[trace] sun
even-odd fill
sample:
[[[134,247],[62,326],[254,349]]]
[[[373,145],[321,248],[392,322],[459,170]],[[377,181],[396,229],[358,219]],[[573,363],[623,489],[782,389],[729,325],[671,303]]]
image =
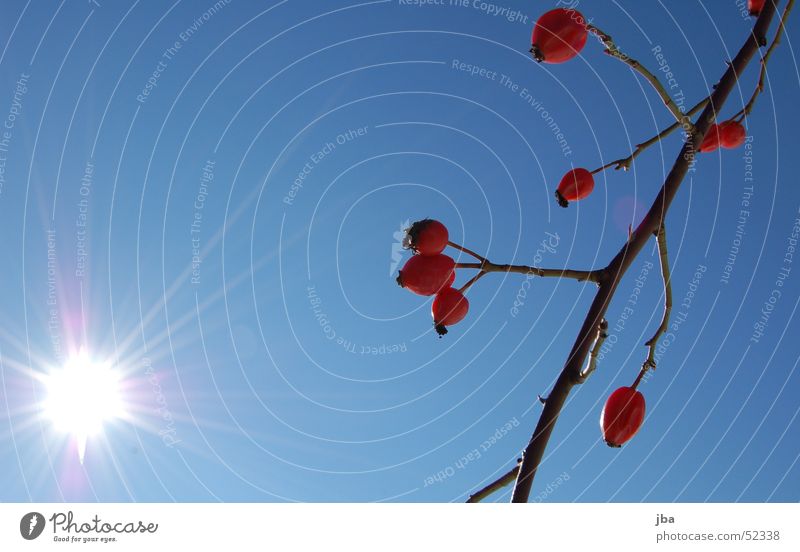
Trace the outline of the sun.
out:
[[[123,416],[123,404],[121,399],[119,374],[107,363],[93,363],[82,348],[77,356],[71,357],[62,368],[54,371],[46,377],[46,397],[44,403],[44,413],[57,430],[68,434],[76,439],[80,462],[84,461],[87,439],[102,432],[104,423]]]

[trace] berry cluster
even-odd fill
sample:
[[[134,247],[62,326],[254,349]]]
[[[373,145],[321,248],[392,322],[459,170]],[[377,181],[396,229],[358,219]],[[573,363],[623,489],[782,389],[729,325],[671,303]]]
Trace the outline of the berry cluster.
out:
[[[435,295],[432,305],[433,324],[440,337],[448,332],[447,328],[463,320],[469,311],[469,303],[463,293],[487,271],[509,271],[553,275],[552,270],[506,265],[495,265],[473,252],[449,241],[449,232],[442,223],[431,219],[417,221],[407,230],[403,245],[414,253],[400,271],[397,280],[399,285],[416,294],[427,296]],[[579,11],[566,8],[557,8],[546,12],[537,20],[532,32],[530,51],[536,61],[551,64],[560,64],[575,58],[585,46],[590,33],[596,35],[606,48],[605,52],[620,59],[649,78],[651,74],[638,63],[620,52],[609,36],[587,22]],[[620,447],[638,432],[645,418],[645,399],[637,387],[646,372],[656,366],[650,355],[632,385],[618,388],[607,399],[599,419],[604,441],[611,447]],[[650,140],[639,145],[630,157],[612,162],[593,171],[582,168],[572,168],[561,179],[555,192],[558,204],[566,208],[570,202],[582,200],[592,194],[595,184],[593,175],[610,167],[628,169],[637,154],[681,126],[685,116],[690,116],[703,106],[702,102],[685,114],[662,93],[662,98],[679,121]],[[750,102],[740,111],[724,122],[711,124],[698,149],[705,154],[722,148],[731,149],[742,146],[746,137],[746,130],[741,122],[748,113],[756,96],[764,87],[759,81],[759,87]],[[453,287],[456,268],[478,268],[480,273],[459,289]],[[481,262],[458,264],[443,252],[448,245],[475,256]],[[658,232],[665,286],[669,278],[663,225]],[[759,16],[766,0],[748,0],[747,8],[752,16]],[[663,331],[669,315],[669,297],[659,332]],[[607,337],[603,321],[595,348]],[[591,272],[577,275],[579,280],[590,279]],[[650,348],[658,337],[657,333],[647,344]],[[761,61],[766,64],[767,54]],[[558,274],[563,277],[565,270]]]
[[[405,248],[411,250],[413,254],[400,270],[396,280],[400,286],[418,295],[429,296],[435,295],[431,310],[434,326],[440,337],[448,332],[447,328],[466,318],[470,304],[464,294],[470,283],[459,289],[453,288],[457,266],[454,260],[443,252],[448,245],[460,249],[464,248],[449,241],[449,234],[445,225],[438,221],[430,219],[424,219],[414,223],[407,229],[403,242]],[[642,425],[645,412],[644,396],[636,388],[643,373],[643,371],[632,386],[619,388],[609,397],[604,407],[600,422],[604,440],[609,446],[618,447],[632,438]],[[573,188],[561,187],[559,192],[572,199],[586,183],[581,180],[584,176],[578,168],[571,179]]]
[[[447,327],[456,324],[465,318],[469,308],[469,303],[461,290],[451,287],[455,279],[455,261],[450,257],[442,253],[449,242],[448,230],[440,221],[425,219],[414,223],[407,229],[403,244],[405,248],[412,250],[414,254],[405,264],[398,274],[397,283],[415,294],[426,296],[436,295],[432,304],[433,322],[437,333],[441,336],[447,333]]]

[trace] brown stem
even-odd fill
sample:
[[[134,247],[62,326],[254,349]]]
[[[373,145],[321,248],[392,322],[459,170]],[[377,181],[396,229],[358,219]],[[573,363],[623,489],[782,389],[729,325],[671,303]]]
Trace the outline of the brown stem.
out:
[[[677,129],[682,127],[681,123],[675,122],[651,138],[637,145],[632,153],[628,157],[615,160],[600,167],[592,171],[592,174],[599,173],[613,166],[615,170],[628,170],[636,157],[653,144],[657,143]],[[705,97],[688,111],[686,113],[687,116],[692,116],[705,107],[709,100],[709,97]]]
[[[481,263],[456,263],[455,268],[466,269],[478,269],[484,272],[497,272],[514,273],[531,274],[542,277],[556,277],[569,278],[581,281],[589,281],[597,283],[599,276],[599,271],[591,270],[551,269],[541,268],[523,265],[496,264],[489,261]]]
[[[587,25],[587,29],[598,37],[605,47],[605,53],[620,60],[642,75],[654,88],[661,98],[664,104],[671,113],[679,125],[685,126],[687,129],[691,129],[692,125],[691,121],[687,115],[683,114],[678,106],[661,83],[658,78],[638,61],[623,53],[613,41],[612,37],[593,25]]]
[[[630,238],[602,272],[599,288],[563,368],[546,402],[538,423],[524,452],[523,459],[512,496],[512,502],[527,502],[534,478],[555,424],[571,390],[579,381],[581,368],[592,344],[594,336],[621,279],[652,234],[662,225],[669,207],[695,158],[695,144],[702,140],[717,110],[723,106],[740,75],[763,43],[776,8],[773,2],[766,2],[749,36],[719,81],[709,103],[705,108],[695,124],[695,128],[682,148],[660,191],[644,218]]]
[[[519,464],[496,480],[468,497],[466,503],[476,503],[481,501],[495,492],[508,485],[514,482],[517,476],[519,469]]]
[[[647,373],[648,369],[643,366],[640,370],[635,380],[631,386],[632,389],[636,389],[642,380],[645,374]]]
[[[656,332],[645,344],[648,348],[648,355],[644,362],[631,388],[636,389],[648,371],[656,369],[655,353],[658,340],[668,327],[669,319],[672,307],[672,298],[671,277],[669,267],[665,226],[662,224],[657,233],[657,240],[662,278],[664,285],[664,308],[662,320]]]
[[[665,296],[662,320],[656,332],[645,344],[649,349],[648,355],[643,365],[642,370],[655,369],[656,366],[655,357],[656,344],[661,336],[667,329],[672,307],[672,296],[671,279],[668,256],[666,234],[665,226],[662,223],[657,232],[657,239],[662,277],[664,285],[664,294]]]
[[[448,245],[454,248],[470,255],[478,260],[482,262],[486,262],[486,259],[480,255],[469,249],[453,242],[448,241]]]
[[[485,271],[481,270],[457,291],[463,294],[476,282],[487,273]]]

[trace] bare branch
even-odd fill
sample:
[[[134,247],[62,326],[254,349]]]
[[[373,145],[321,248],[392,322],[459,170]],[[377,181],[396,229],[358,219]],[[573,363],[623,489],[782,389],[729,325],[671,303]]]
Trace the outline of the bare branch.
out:
[[[645,67],[638,61],[623,53],[613,41],[612,37],[593,25],[587,25],[587,29],[598,37],[605,47],[605,53],[620,60],[642,75],[654,88],[661,98],[664,104],[671,113],[677,122],[688,129],[692,129],[692,123],[688,116],[682,113],[680,109],[656,76]]]
[[[468,497],[466,503],[476,503],[481,501],[495,492],[512,483],[513,483],[517,476],[519,469],[519,462],[518,465],[493,482]]]
[[[697,120],[687,141],[681,148],[674,164],[653,203],[641,223],[599,277],[599,288],[561,372],[545,404],[541,415],[530,441],[525,450],[512,497],[512,502],[527,502],[534,478],[555,424],[571,390],[579,382],[582,367],[592,345],[597,329],[622,278],[653,233],[656,233],[663,223],[669,208],[696,155],[695,144],[701,143],[717,112],[724,104],[744,70],[766,39],[766,34],[776,11],[776,5],[771,1],[765,3],[751,33],[720,79],[707,105]]]
[[[649,349],[648,357],[643,365],[643,370],[650,368],[655,369],[656,366],[655,357],[656,344],[661,336],[667,329],[672,306],[672,294],[671,279],[667,249],[666,230],[662,223],[657,233],[657,239],[662,277],[664,285],[664,308],[662,320],[656,332],[645,344]]]
[[[677,129],[682,127],[681,123],[676,122],[661,131],[651,138],[637,145],[632,153],[628,157],[615,160],[600,167],[592,171],[592,174],[599,173],[613,166],[615,170],[629,170],[635,158],[653,144],[657,143]],[[709,100],[709,97],[705,97],[688,111],[686,112],[686,116],[692,116],[705,107]]]
[[[600,271],[592,270],[554,269],[541,268],[523,265],[496,264],[489,261],[481,263],[456,263],[455,267],[462,269],[478,269],[484,272],[497,272],[530,274],[542,277],[557,277],[574,279],[580,281],[589,281],[597,283],[599,282]]]

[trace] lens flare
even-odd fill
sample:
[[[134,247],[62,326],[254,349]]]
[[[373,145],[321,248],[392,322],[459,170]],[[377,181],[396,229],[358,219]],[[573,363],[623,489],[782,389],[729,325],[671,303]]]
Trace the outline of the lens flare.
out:
[[[46,379],[47,394],[44,404],[44,415],[50,419],[57,430],[69,434],[76,439],[80,462],[83,463],[88,439],[102,431],[104,422],[123,416],[123,405],[120,392],[119,375],[108,364],[93,363],[83,349],[78,355],[69,359],[62,368],[51,373]]]

